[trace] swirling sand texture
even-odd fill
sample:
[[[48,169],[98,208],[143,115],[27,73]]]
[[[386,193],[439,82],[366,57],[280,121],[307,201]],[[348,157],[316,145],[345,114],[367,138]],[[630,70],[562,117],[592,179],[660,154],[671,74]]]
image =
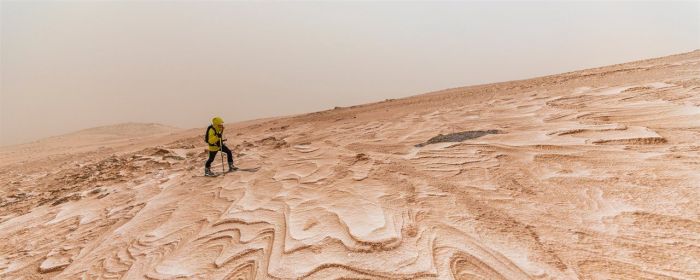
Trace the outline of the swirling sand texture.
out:
[[[408,98],[318,112],[305,115],[229,124],[226,129],[241,171],[214,178],[201,177],[206,156],[199,130],[154,130],[152,125],[129,124],[96,130],[102,134],[116,132],[105,141],[84,132],[13,147],[3,147],[0,154],[0,278],[5,279],[437,279],[700,279],[700,50],[691,53],[520,81],[451,89]],[[131,134],[121,139],[118,130],[157,132]],[[213,170],[222,169],[217,159]]]

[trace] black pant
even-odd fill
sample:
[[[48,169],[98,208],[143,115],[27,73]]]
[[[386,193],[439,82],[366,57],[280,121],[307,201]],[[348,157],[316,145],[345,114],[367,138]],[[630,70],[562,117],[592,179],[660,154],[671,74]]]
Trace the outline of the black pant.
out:
[[[223,145],[221,149],[225,154],[226,152],[228,164],[231,165],[233,164],[233,158],[231,150],[225,145]],[[218,151],[209,151],[209,157],[205,164],[205,168],[210,168],[212,163],[213,162]]]

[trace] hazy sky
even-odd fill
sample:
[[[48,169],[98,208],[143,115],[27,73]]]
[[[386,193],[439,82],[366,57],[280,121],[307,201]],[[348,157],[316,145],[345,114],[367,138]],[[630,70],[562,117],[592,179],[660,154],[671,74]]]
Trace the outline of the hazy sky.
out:
[[[428,2],[304,2],[290,3],[224,2],[16,2],[2,1],[1,6],[1,50],[0,145],[19,143],[90,127],[125,122],[157,122],[186,128],[206,126],[212,116],[218,115],[230,122],[269,116],[294,114],[406,96],[453,87],[533,77],[690,51],[700,48],[700,2]]]

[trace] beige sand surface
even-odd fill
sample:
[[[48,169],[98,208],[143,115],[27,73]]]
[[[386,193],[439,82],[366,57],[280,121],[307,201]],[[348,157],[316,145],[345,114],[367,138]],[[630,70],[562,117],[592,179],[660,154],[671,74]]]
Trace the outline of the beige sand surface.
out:
[[[0,279],[283,279],[700,279],[700,50],[690,53],[527,80],[451,89],[407,98],[295,116],[228,125],[226,132],[240,168],[258,168],[215,178],[201,177],[206,156],[201,135],[204,129],[182,130],[134,124],[95,129],[0,150]],[[479,133],[449,134],[489,130],[495,132],[457,142],[428,141],[435,136],[448,140]],[[214,169],[221,169],[218,157]]]

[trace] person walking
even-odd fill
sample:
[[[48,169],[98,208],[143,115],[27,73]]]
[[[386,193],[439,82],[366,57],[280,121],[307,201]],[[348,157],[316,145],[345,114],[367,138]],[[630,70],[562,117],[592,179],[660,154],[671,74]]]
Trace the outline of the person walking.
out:
[[[227,155],[228,167],[229,167],[228,172],[232,172],[239,169],[233,164],[233,156],[231,150],[223,143],[227,140],[223,138],[224,125],[223,127],[224,120],[220,117],[214,117],[212,120],[211,125],[208,126],[205,135],[205,141],[208,145],[209,157],[205,164],[205,176],[216,176],[216,174],[211,171],[211,165],[214,160],[216,155],[218,151],[221,151]]]

